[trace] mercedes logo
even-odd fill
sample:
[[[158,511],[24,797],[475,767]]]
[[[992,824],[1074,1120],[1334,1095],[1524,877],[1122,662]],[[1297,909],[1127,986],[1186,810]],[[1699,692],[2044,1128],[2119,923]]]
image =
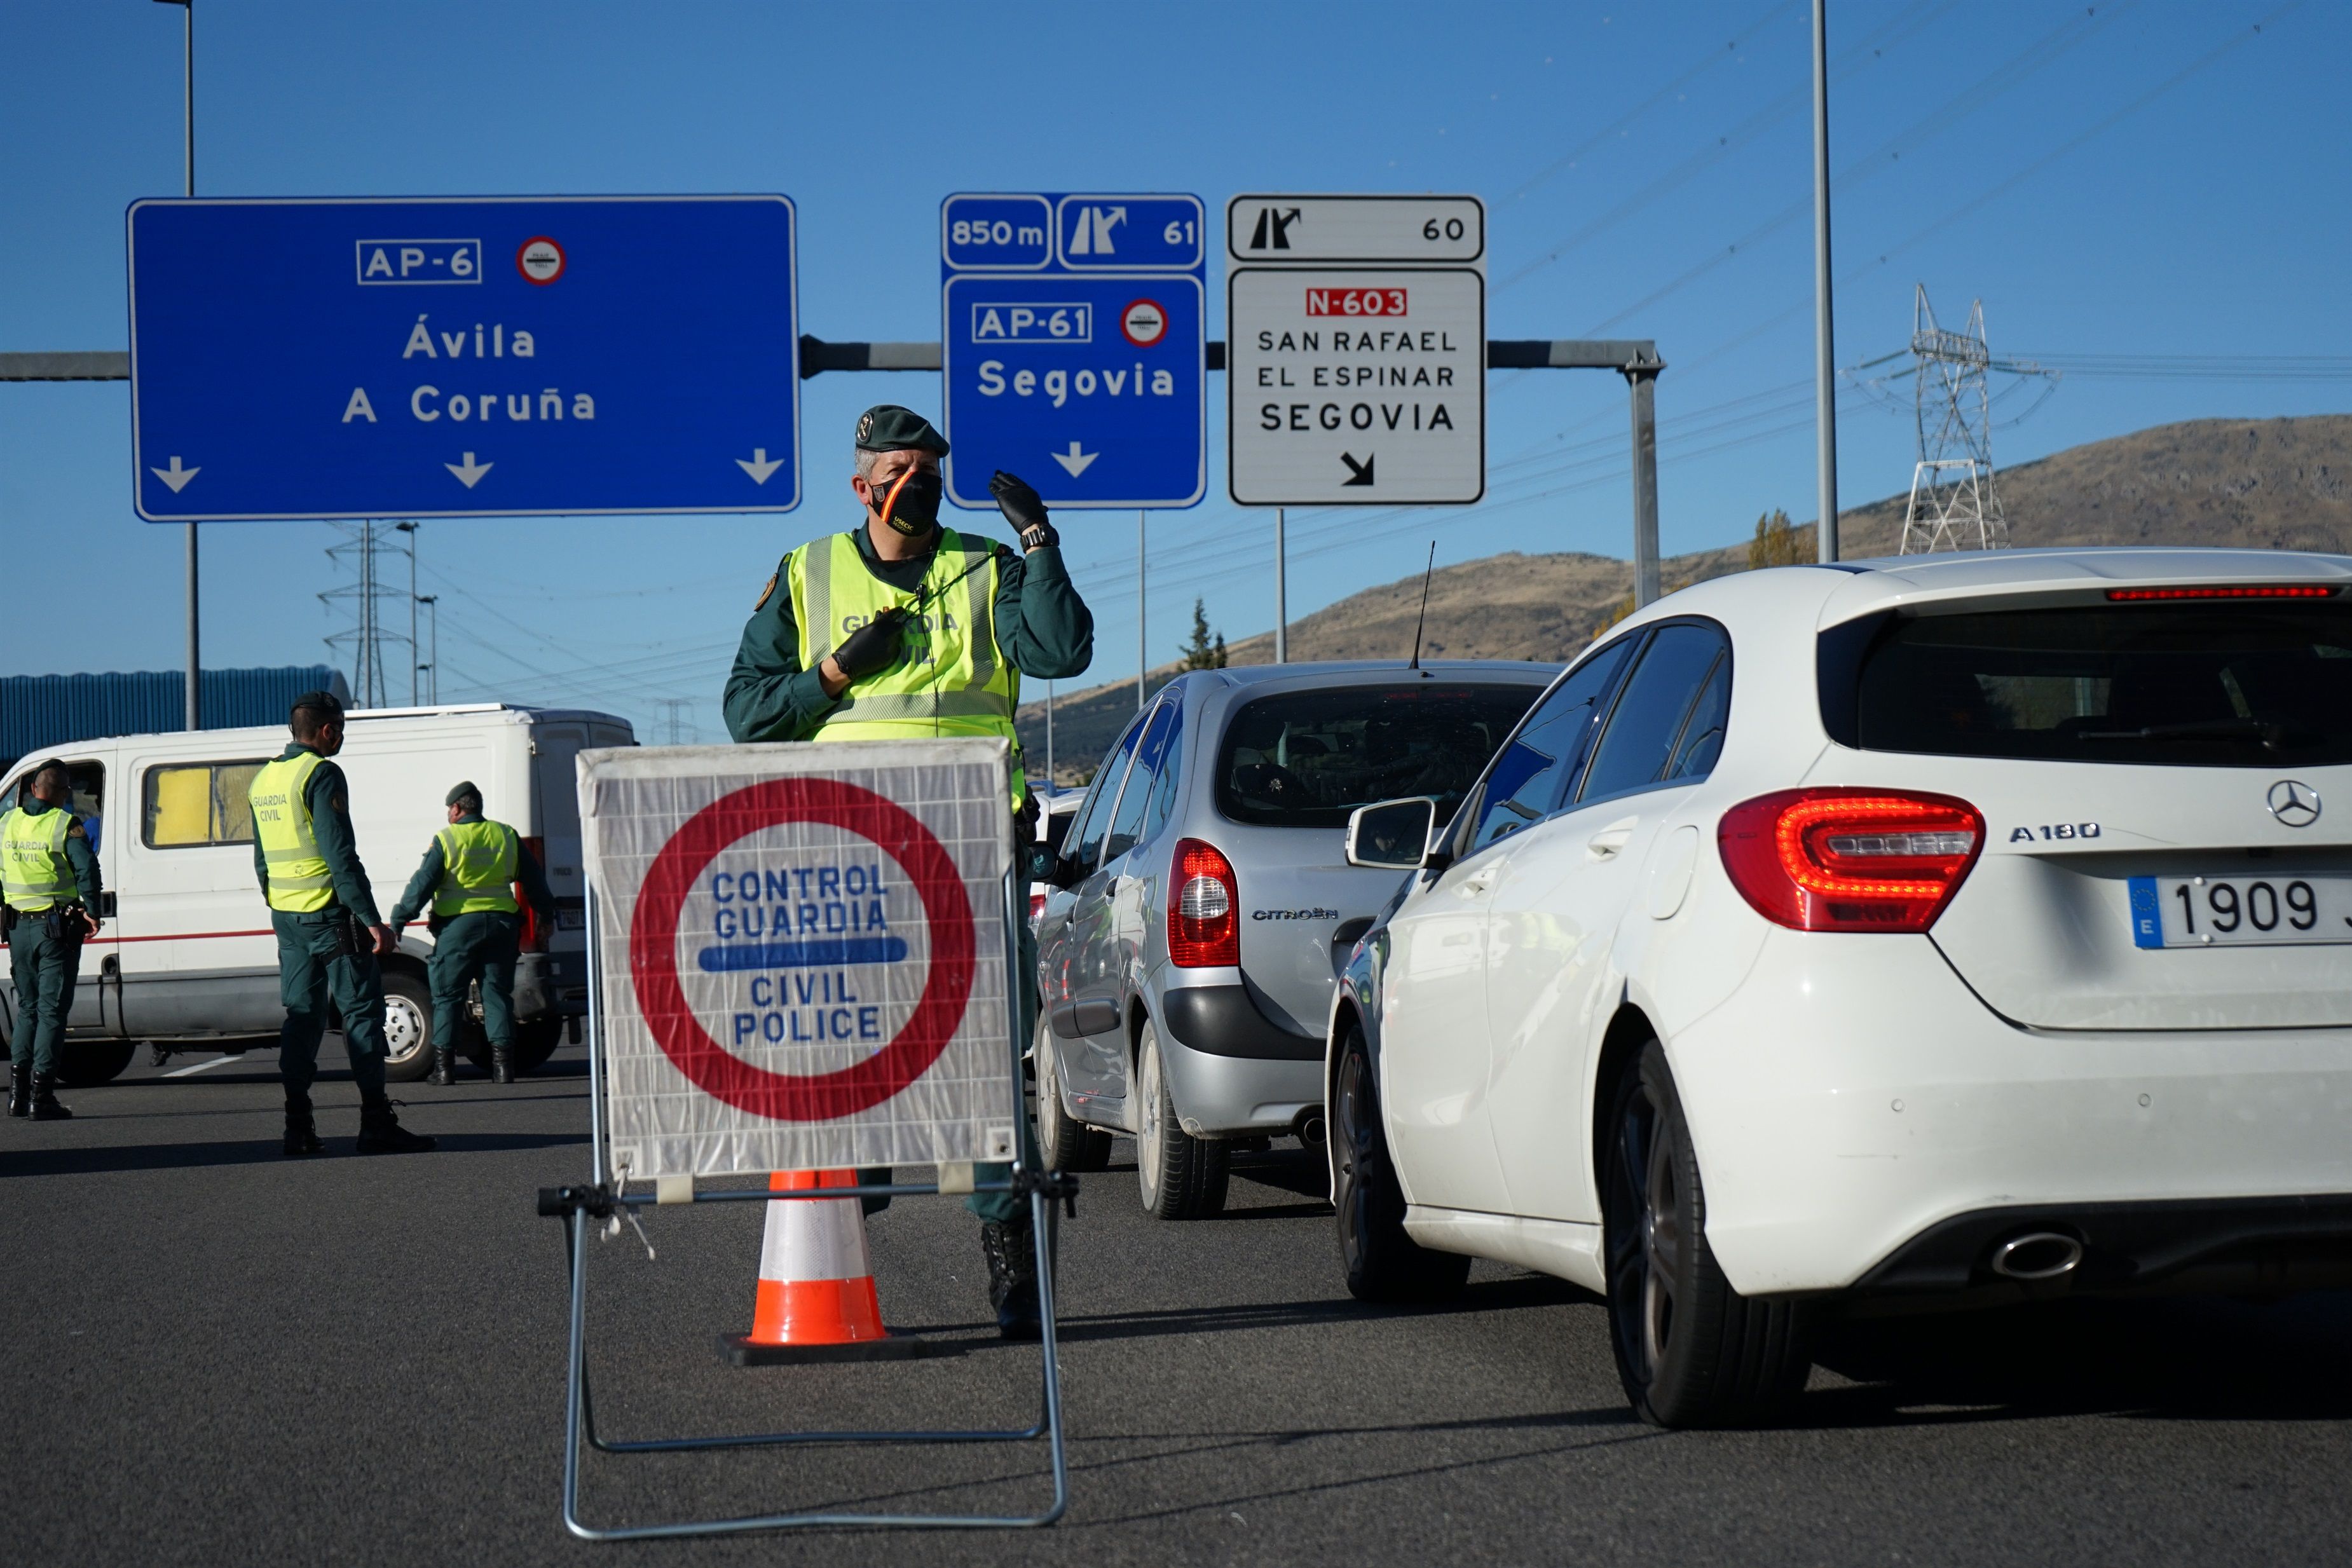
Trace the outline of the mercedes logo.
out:
[[[2267,802],[2271,812],[2282,824],[2295,828],[2306,827],[2317,820],[2321,811],[2321,800],[2316,791],[2309,785],[2294,779],[2282,779],[2273,784],[2268,792]]]

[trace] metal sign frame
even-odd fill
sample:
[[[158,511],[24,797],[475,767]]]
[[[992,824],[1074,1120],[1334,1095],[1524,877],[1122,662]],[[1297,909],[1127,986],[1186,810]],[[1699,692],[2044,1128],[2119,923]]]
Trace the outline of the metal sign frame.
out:
[[[690,1180],[668,1200],[677,1204],[845,1199],[866,1196],[913,1197],[963,1191],[1025,1193],[1030,1206],[1041,1314],[1042,1398],[1039,1418],[1026,1427],[975,1429],[791,1430],[778,1432],[619,1439],[603,1435],[595,1425],[589,1379],[586,1313],[588,1221],[593,1218],[635,1225],[635,1210],[665,1202],[662,1193],[630,1193],[612,1182],[604,1117],[602,1030],[603,971],[595,883],[586,890],[589,973],[588,1048],[592,1145],[592,1179],[586,1186],[541,1189],[538,1212],[563,1221],[570,1293],[562,1510],[564,1527],[580,1539],[601,1542],[670,1539],[787,1530],[856,1528],[1039,1528],[1055,1523],[1068,1510],[1069,1479],[1057,1358],[1057,1324],[1051,1252],[1052,1203],[1075,1197],[1074,1178],[1027,1168],[1017,1143],[1010,1178],[950,1186],[931,1183],[861,1185],[780,1193],[764,1188],[694,1193]],[[779,1512],[636,1525],[598,1526],[584,1520],[581,1505],[583,1446],[614,1456],[806,1445],[1024,1442],[1043,1437],[1048,1444],[1053,1490],[1048,1507],[1034,1514]],[[1005,958],[1013,1003],[1008,1009],[1008,1046],[1018,1104],[1024,1040],[1018,998],[1019,925],[1025,916],[1017,859],[1003,881]]]

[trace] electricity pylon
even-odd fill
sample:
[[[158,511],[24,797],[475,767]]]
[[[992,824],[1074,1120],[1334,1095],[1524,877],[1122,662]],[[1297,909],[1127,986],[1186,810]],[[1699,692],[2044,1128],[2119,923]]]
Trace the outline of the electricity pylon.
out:
[[[1984,330],[1981,299],[1974,300],[1965,330],[1955,332],[1937,326],[1923,284],[1916,286],[1911,353],[1915,361],[1915,413],[1918,447],[1899,554],[1948,550],[2004,549],[2011,543],[2008,521],[2000,497],[1990,450],[1989,371],[1993,366]],[[2003,367],[2032,373],[2036,367]]]

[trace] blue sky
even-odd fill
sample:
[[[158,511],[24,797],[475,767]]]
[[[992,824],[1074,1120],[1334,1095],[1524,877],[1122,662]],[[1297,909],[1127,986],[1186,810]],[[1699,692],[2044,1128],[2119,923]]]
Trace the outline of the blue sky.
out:
[[[197,169],[204,195],[783,191],[800,204],[803,320],[821,338],[929,339],[938,333],[937,204],[959,189],[1190,191],[1216,209],[1239,190],[1469,192],[1489,204],[1491,336],[1650,336],[1670,364],[1660,384],[1662,535],[1669,554],[1740,538],[1765,508],[1813,511],[1807,24],[1802,0],[1705,5],[942,5],[278,4],[197,0]],[[2352,9],[2334,0],[2131,0],[2086,5],[1832,0],[1839,362],[1852,366],[1903,347],[1918,282],[1950,322],[1981,297],[1994,350],[2074,367],[2045,402],[2025,386],[2003,402],[1995,456],[2005,464],[2170,420],[2343,411],[2352,388],[2292,360],[2352,353],[2345,192]],[[422,530],[424,591],[441,593],[443,698],[584,703],[628,715],[652,738],[666,698],[714,739],[719,690],[743,617],[783,549],[853,522],[846,445],[856,413],[883,400],[937,409],[935,375],[823,375],[804,384],[805,502],[782,517],[439,521]],[[122,212],[131,200],[181,190],[181,13],[143,0],[0,0],[0,350],[124,347]],[[0,673],[178,666],[182,533],[132,515],[124,386],[0,384],[0,524],[12,560]],[[1630,551],[1623,385],[1600,372],[1496,372],[1489,381],[1489,500],[1472,509],[1291,513],[1293,615],[1417,570],[1433,538],[1441,563],[1507,549]],[[310,663],[349,616],[313,597],[344,580],[326,524],[247,524],[205,528],[207,664]],[[1231,639],[1271,624],[1270,516],[1227,504],[1216,441],[1207,503],[1151,517],[1147,634],[1155,663],[1173,653],[1196,594]],[[1132,676],[1137,656],[1133,517],[1065,513],[1066,552],[1099,619],[1093,681]],[[1905,488],[1913,455],[1909,411],[1856,385],[1841,402],[1841,495],[1849,505]],[[1222,335],[1222,272],[1212,266],[1212,332]],[[1212,435],[1222,426],[1223,377],[1211,378]]]

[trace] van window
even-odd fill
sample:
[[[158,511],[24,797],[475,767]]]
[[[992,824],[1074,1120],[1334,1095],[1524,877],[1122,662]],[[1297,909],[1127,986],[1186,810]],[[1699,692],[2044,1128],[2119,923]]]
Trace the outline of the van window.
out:
[[[93,853],[100,849],[103,829],[104,765],[95,761],[68,761],[68,798],[66,808],[82,820]],[[17,781],[15,804],[20,808],[32,804],[31,786],[33,774],[29,771]]]
[[[249,796],[251,782],[268,759],[255,759],[157,766],[145,770],[142,841],[149,849],[168,849],[250,843],[254,839]]]
[[[1273,694],[1246,702],[1229,718],[1220,747],[1215,778],[1218,810],[1237,823],[1288,827],[1343,828],[1356,807],[1420,794],[1436,798],[1438,821],[1450,819],[1497,747],[1542,692],[1539,685],[1465,684],[1417,680],[1408,685],[1356,685]]]

